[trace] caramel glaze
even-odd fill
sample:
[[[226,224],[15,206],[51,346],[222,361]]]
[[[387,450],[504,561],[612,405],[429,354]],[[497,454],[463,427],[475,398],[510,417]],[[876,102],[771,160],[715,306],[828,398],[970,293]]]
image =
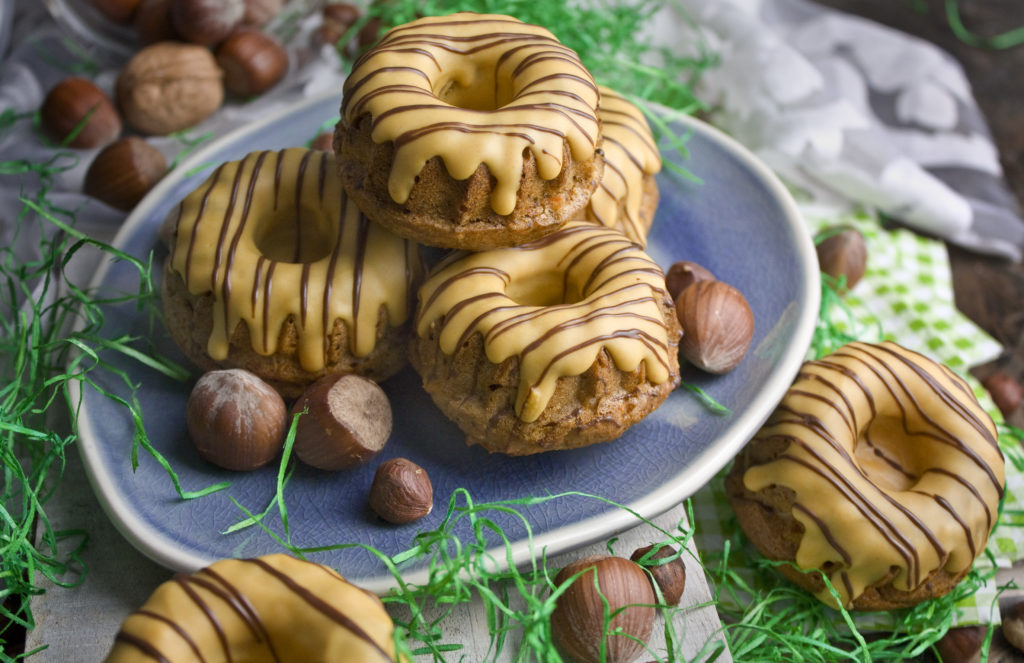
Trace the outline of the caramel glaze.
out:
[[[495,181],[490,203],[497,214],[511,214],[523,169],[523,154],[531,150],[542,179],[553,179],[563,170],[563,145],[568,142],[573,158],[583,161],[593,158],[600,135],[597,113],[598,91],[593,79],[574,52],[560,43],[548,30],[505,16],[463,12],[443,17],[426,17],[390,30],[377,45],[358,60],[344,85],[341,118],[350,127],[365,113],[371,116],[373,141],[379,144],[393,142],[395,152],[388,191],[397,204],[405,203],[422,168],[429,159],[439,155],[453,179],[465,180],[485,163]]]
[[[560,376],[580,375],[592,365],[601,349],[606,350],[621,371],[634,371],[643,363],[648,381],[658,385],[671,378],[668,334],[659,302],[667,298],[662,270],[636,245],[618,231],[578,220],[543,238],[520,246],[475,253],[459,253],[438,265],[421,289],[416,329],[422,338],[436,332],[442,351],[450,355],[474,334],[481,333],[487,358],[496,365],[511,357],[518,357],[520,377],[515,409],[518,416],[526,423],[537,419],[546,406]]]
[[[585,211],[585,218],[621,230],[625,235],[642,246],[646,244],[646,237],[652,218],[643,218],[642,209],[646,182],[661,170],[662,161],[650,128],[641,110],[612,89],[602,86],[598,88],[601,95],[599,113],[603,137],[604,169],[602,178]]]
[[[898,590],[913,591],[940,567],[954,575],[967,569],[980,553],[993,526],[1004,483],[1004,461],[997,444],[994,424],[978,403],[968,385],[947,368],[890,342],[875,345],[852,343],[827,357],[806,363],[786,396],[750,446],[778,439],[789,443],[783,452],[766,463],[749,467],[742,476],[745,487],[752,492],[781,485],[794,491],[793,515],[805,528],[794,562],[803,569],[831,569],[830,579],[847,607],[867,588],[895,573],[891,583]],[[818,598],[833,603],[826,589]]]
[[[214,323],[207,350],[215,361],[227,358],[230,340],[238,323],[247,324],[254,351],[263,355],[275,354],[282,326],[291,317],[299,331],[298,353],[301,366],[310,372],[324,368],[330,340],[326,337],[338,318],[347,324],[351,352],[358,357],[367,356],[375,347],[380,308],[386,308],[389,325],[399,327],[410,317],[412,275],[420,270],[417,246],[370,222],[342,192],[330,153],[291,147],[280,151],[253,152],[240,161],[224,163],[177,207],[171,263],[193,295],[212,294],[215,300]]]
[[[224,560],[191,575],[179,574],[158,588],[143,607],[124,621],[106,662],[152,660],[161,663],[235,661],[278,663],[300,660],[341,660],[357,662],[394,662],[391,621],[377,597],[348,583],[331,569],[281,554],[252,559]]]

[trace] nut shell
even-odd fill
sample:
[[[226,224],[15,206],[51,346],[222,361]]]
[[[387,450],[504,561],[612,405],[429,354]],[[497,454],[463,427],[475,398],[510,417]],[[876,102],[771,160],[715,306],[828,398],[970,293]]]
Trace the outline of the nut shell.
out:
[[[1002,414],[1006,417],[1019,408],[1024,398],[1024,387],[1008,373],[999,371],[990,375],[983,380],[983,385]]]
[[[1002,621],[1001,630],[1007,641],[1020,652],[1024,652],[1024,601],[1019,601],[1007,609],[1002,612]]]
[[[283,46],[269,35],[254,29],[240,29],[235,31],[217,47],[215,54],[218,65],[224,73],[224,86],[233,95],[245,97],[261,94],[277,84],[284,76],[288,69],[288,55]]]
[[[744,296],[732,286],[717,280],[698,281],[684,290],[676,301],[676,310],[683,333],[679,346],[682,354],[690,363],[707,372],[721,374],[734,369],[744,357],[753,338],[754,320],[752,312]]]
[[[282,9],[284,4],[284,0],[245,0],[245,12],[241,22],[244,24],[258,26],[263,26],[276,16]]]
[[[227,37],[242,20],[246,11],[246,4],[244,0],[175,0],[171,7],[170,18],[175,29],[186,41],[196,44],[211,46],[218,43]]]
[[[110,21],[121,24],[130,24],[141,0],[91,0],[91,4],[105,17]]]
[[[149,134],[164,135],[191,127],[215,112],[222,105],[224,94],[222,72],[210,51],[201,46],[171,42],[161,42],[142,49],[127,64],[117,79],[116,90],[117,99],[128,123],[138,130]]]
[[[389,438],[392,427],[392,414],[388,397],[378,385],[370,379],[355,375],[331,375],[320,379],[305,390],[292,408],[292,415],[306,411],[299,419],[293,448],[297,458],[310,465],[325,470],[337,470],[351,468],[367,462],[383,448]]]
[[[107,146],[97,154],[86,172],[83,187],[85,193],[121,210],[130,211],[165,174],[167,170],[166,159],[160,151],[143,139],[136,136],[127,136]]]
[[[144,46],[164,41],[176,41],[181,39],[171,22],[170,15],[172,0],[142,0],[135,14],[133,26],[139,40]]]
[[[715,280],[714,275],[706,268],[696,262],[688,261],[677,261],[671,265],[666,274],[666,287],[673,300],[677,299],[679,295],[684,290],[695,282],[707,280]]]
[[[69,147],[86,149],[102,146],[118,138],[122,130],[122,122],[119,114],[106,94],[88,79],[77,77],[68,77],[56,84],[47,94],[40,109],[40,120],[43,130],[55,141],[62,144],[81,125],[79,132],[66,143]]]
[[[252,373],[239,369],[209,371],[198,380],[190,395],[187,405],[187,426],[192,441],[203,458],[223,468],[233,470],[251,470],[267,464],[277,456],[283,444],[287,410],[279,393]]]
[[[816,248],[821,271],[836,279],[845,278],[845,287],[849,291],[859,282],[865,273],[867,260],[867,250],[864,236],[855,228],[848,226],[828,228],[819,233]]]
[[[556,585],[560,586],[576,574],[582,572],[556,601],[556,606],[550,618],[552,636],[562,650],[580,663],[599,663],[602,637],[605,641],[605,663],[626,663],[635,659],[645,650],[643,645],[650,637],[653,628],[655,595],[647,575],[636,563],[620,557],[608,556],[594,556],[579,560],[561,570],[555,578]],[[603,596],[607,600],[609,615],[623,609],[610,620],[605,631]],[[633,638],[622,635],[607,635],[618,628]]]
[[[396,458],[385,461],[377,468],[371,487],[369,497],[369,505],[378,516],[387,521],[396,524],[403,524],[417,520],[429,514],[433,506],[433,489],[428,475],[422,467],[404,458]]]
[[[671,606],[678,605],[685,589],[686,571],[682,558],[677,556],[677,551],[669,546],[661,546],[655,551],[654,544],[636,549],[630,558],[632,561],[645,567],[660,590],[665,604]],[[671,561],[657,565],[657,561],[665,558],[676,557]],[[649,555],[648,562],[643,562],[644,557]]]

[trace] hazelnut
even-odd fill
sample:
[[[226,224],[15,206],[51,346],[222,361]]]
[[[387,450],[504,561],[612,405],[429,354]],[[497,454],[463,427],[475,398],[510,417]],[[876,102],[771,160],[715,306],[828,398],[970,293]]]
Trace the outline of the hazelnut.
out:
[[[181,39],[170,20],[170,9],[173,0],[142,0],[135,14],[133,25],[136,34],[140,42],[144,45],[152,44],[163,41],[176,41]]]
[[[283,7],[284,0],[245,0],[245,12],[241,22],[247,25],[260,26],[265,25],[279,13]]]
[[[334,152],[334,136],[333,132],[322,132],[316,136],[311,143],[311,149],[313,149],[330,152]]]
[[[208,372],[197,381],[187,402],[187,426],[192,441],[203,458],[221,467],[232,470],[251,470],[267,464],[276,457],[283,445],[287,411],[284,403],[277,391],[254,374],[241,369],[227,369]]]
[[[292,414],[307,412],[299,418],[294,445],[294,450],[298,458],[309,465],[326,470],[336,470],[350,468],[367,462],[383,448],[390,435],[392,427],[392,414],[388,397],[378,385],[370,379],[356,375],[333,375],[322,378],[308,387],[294,404]]]
[[[1004,417],[1008,416],[1019,407],[1024,399],[1024,389],[1021,384],[1006,372],[999,371],[990,375],[983,380],[983,385]]]
[[[117,100],[129,124],[140,131],[151,134],[164,135],[191,127],[215,112],[223,101],[222,73],[210,51],[201,46],[171,42],[161,42],[147,47],[136,53],[120,73],[116,85]]]
[[[358,33],[357,38],[357,44],[360,49],[366,49],[376,44],[381,36],[382,23],[381,19],[377,17],[373,17],[365,23]]]
[[[177,0],[172,4],[170,15],[173,26],[183,39],[191,43],[209,46],[216,44],[228,36],[241,21],[246,11],[245,0]]]
[[[666,545],[660,546],[649,545],[635,550],[629,559],[640,565],[648,571],[660,590],[665,605],[674,606],[678,605],[682,597],[685,587],[685,564],[674,548]],[[657,563],[664,558],[675,558],[667,562]]]
[[[979,625],[955,628],[951,628],[935,645],[943,663],[974,663],[980,661],[980,652],[988,627]]]
[[[644,651],[644,644],[649,638],[653,629],[655,596],[647,574],[635,563],[620,557],[608,556],[594,556],[579,560],[562,569],[555,578],[556,585],[561,586],[571,578],[579,574],[568,588],[556,600],[556,605],[550,619],[552,637],[564,652],[581,663],[626,663],[635,659]],[[605,657],[601,658],[602,639],[604,641]],[[620,628],[621,634],[610,634]]]
[[[288,54],[280,43],[269,35],[254,29],[240,29],[235,31],[216,48],[215,55],[218,64],[224,73],[224,86],[228,91],[237,96],[246,97],[261,94],[275,85],[284,77],[288,68]]]
[[[665,276],[667,290],[672,299],[676,300],[681,292],[697,281],[714,280],[714,276],[708,269],[697,263],[689,261],[677,261],[671,265]]]
[[[40,109],[40,121],[43,129],[54,141],[76,148],[94,148],[113,141],[120,135],[122,128],[121,118],[105,93],[89,80],[77,77],[70,77],[62,80],[48,92]]]
[[[83,189],[86,194],[124,211],[130,211],[164,175],[168,169],[163,153],[143,139],[136,136],[127,136],[109,145],[98,153],[86,172]]]
[[[91,0],[91,4],[105,17],[110,21],[121,24],[130,24],[139,5],[141,0]]]
[[[1019,601],[1002,613],[1002,622],[1001,629],[1005,638],[1012,646],[1024,653],[1024,601]]]
[[[837,226],[824,229],[816,235],[816,249],[821,271],[838,280],[844,279],[846,290],[851,290],[862,278],[866,269],[867,251],[864,237],[857,229],[849,226]]]
[[[744,296],[732,286],[717,280],[697,281],[684,290],[676,301],[676,311],[683,333],[679,346],[683,355],[688,361],[704,371],[718,374],[730,371],[740,363],[751,343],[754,330],[753,314]]]
[[[431,512],[433,505],[433,491],[431,482],[425,470],[418,465],[404,458],[395,458],[383,462],[376,470],[369,494],[369,506],[382,519],[395,524],[404,524],[422,518]]]

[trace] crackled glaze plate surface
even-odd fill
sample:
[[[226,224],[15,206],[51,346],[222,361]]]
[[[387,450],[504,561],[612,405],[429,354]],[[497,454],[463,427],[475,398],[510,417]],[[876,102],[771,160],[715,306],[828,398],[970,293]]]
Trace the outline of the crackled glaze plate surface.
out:
[[[663,268],[680,259],[695,260],[741,290],[752,304],[756,327],[752,348],[741,365],[729,375],[711,377],[684,367],[683,380],[701,387],[732,412],[725,416],[710,413],[689,392],[679,389],[655,412],[616,441],[577,450],[512,459],[465,446],[461,433],[438,412],[410,368],[384,384],[395,411],[394,434],[377,461],[403,455],[424,467],[434,483],[436,508],[425,520],[402,526],[385,525],[367,509],[366,497],[377,462],[347,472],[329,473],[298,466],[286,490],[290,542],[302,548],[364,543],[392,556],[411,547],[417,531],[439,526],[452,493],[462,487],[478,503],[570,492],[601,496],[651,518],[695,492],[729,462],[770,413],[794,377],[808,347],[817,312],[818,275],[813,246],[791,199],[767,169],[731,140],[697,120],[682,122],[691,133],[685,167],[702,180],[697,183],[665,170],[659,177],[661,200],[647,250]],[[126,538],[152,559],[175,570],[192,571],[221,558],[251,556],[280,551],[280,543],[256,526],[226,535],[222,533],[245,515],[234,502],[253,512],[263,512],[275,493],[276,466],[249,473],[224,472],[202,461],[187,438],[184,413],[190,384],[176,382],[130,360],[109,356],[137,385],[147,436],[177,472],[186,491],[229,480],[231,488],[190,502],[178,499],[166,472],[144,451],[134,472],[130,463],[133,423],[125,409],[92,389],[82,393],[80,448],[91,483],[105,510]],[[152,253],[158,266],[166,255],[156,232],[169,209],[223,161],[240,158],[249,151],[307,144],[324,123],[337,115],[340,93],[313,98],[215,141],[177,167],[134,211],[113,243],[136,257]],[[589,496],[570,495],[520,509],[531,525],[534,549],[554,554],[610,536],[638,522],[628,511]],[[395,583],[380,561],[361,548],[346,547],[311,555],[371,590],[384,592]],[[163,330],[131,305],[107,307],[105,334],[154,335],[158,350],[185,363]],[[104,292],[137,291],[137,277],[126,263],[103,264],[93,284]],[[529,537],[523,522],[513,517],[492,514],[511,542],[515,564],[529,559]],[[283,537],[285,530],[275,508],[265,521],[268,528]],[[425,573],[414,560],[403,567],[403,576],[414,581]],[[108,375],[100,384],[115,393],[126,394],[122,381]],[[468,523],[457,533],[470,539]]]

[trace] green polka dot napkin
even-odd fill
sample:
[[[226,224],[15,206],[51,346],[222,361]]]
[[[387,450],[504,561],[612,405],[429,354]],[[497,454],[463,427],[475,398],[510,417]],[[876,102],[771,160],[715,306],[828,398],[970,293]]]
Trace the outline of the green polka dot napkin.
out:
[[[854,226],[864,234],[868,251],[868,268],[863,278],[830,313],[831,320],[845,333],[868,342],[891,340],[946,364],[970,382],[981,402],[998,423],[1003,419],[982,386],[967,372],[969,368],[994,359],[1002,351],[999,344],[954,307],[952,277],[945,245],[903,229],[885,229],[876,217],[863,213],[844,217],[840,222]],[[1024,557],[1024,500],[1024,469],[1007,459],[1007,491],[1002,516],[987,546],[987,553],[978,559],[975,568],[982,571],[1007,566]],[[724,493],[724,471],[693,497],[697,548],[703,551],[722,551],[728,539],[735,540],[738,528]],[[991,578],[974,594],[959,602],[954,624],[998,622],[997,587]],[[893,613],[862,613],[857,616],[858,628],[892,630],[895,626]],[[807,208],[803,209],[811,233],[836,222],[835,216]],[[741,561],[735,571],[747,581],[757,585],[755,576]]]

